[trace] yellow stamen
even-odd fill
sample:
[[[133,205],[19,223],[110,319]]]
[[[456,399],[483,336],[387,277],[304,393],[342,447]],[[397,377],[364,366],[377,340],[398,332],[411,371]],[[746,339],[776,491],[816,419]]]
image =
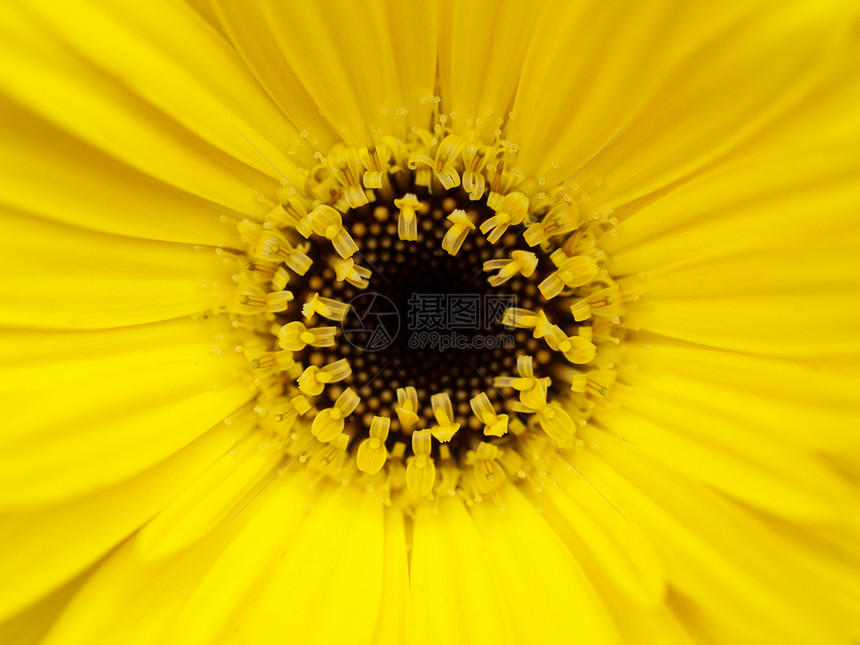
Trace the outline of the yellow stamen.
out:
[[[495,377],[494,386],[498,388],[511,387],[519,391],[521,404],[531,411],[542,409],[546,404],[547,391],[551,381],[550,377],[539,378],[535,376],[533,369],[533,357],[526,355],[518,356],[517,369],[521,377]]]
[[[282,266],[276,269],[271,281],[272,287],[276,290],[283,290],[290,280],[289,272]]]
[[[533,338],[541,338],[547,335],[552,329],[552,325],[542,310],[534,311],[523,308],[507,308],[503,314],[502,321],[503,325],[509,327],[533,329]]]
[[[288,400],[284,400],[273,404],[269,410],[271,421],[277,424],[279,430],[285,432],[290,430],[298,417],[299,413],[292,401]]]
[[[282,208],[289,218],[289,226],[294,228],[308,212],[306,203],[298,195],[284,195],[282,198]]]
[[[394,204],[400,211],[398,221],[398,235],[401,240],[408,241],[417,241],[417,222],[416,209],[420,208],[421,204],[416,195],[412,193],[406,193],[402,198],[394,200]]]
[[[291,269],[299,275],[304,275],[312,264],[312,260],[304,252],[308,249],[303,246],[295,246],[290,243],[285,236],[272,230],[267,230],[261,233],[256,246],[256,255],[264,260],[274,262],[283,262]]]
[[[344,228],[341,214],[329,205],[321,204],[315,208],[300,222],[296,229],[300,234],[306,238],[310,237],[311,233],[324,237],[330,241],[338,254],[343,258],[348,258],[358,251],[358,247],[354,240]]]
[[[370,270],[355,263],[352,257],[345,259],[337,257],[329,257],[329,263],[335,271],[337,281],[346,281],[358,288],[364,289],[368,286],[371,274]]]
[[[266,311],[269,313],[275,313],[285,311],[288,307],[288,303],[294,299],[292,292],[284,290],[285,291],[274,291],[266,294]]]
[[[570,443],[576,431],[576,427],[571,417],[558,402],[550,402],[548,405],[537,411],[537,419],[541,427],[553,443],[560,447],[567,447]]]
[[[479,475],[488,482],[494,482],[496,475],[496,470],[494,466],[494,462],[498,455],[498,447],[492,444],[481,442],[475,452],[475,460]]]
[[[351,368],[347,359],[340,359],[321,368],[313,365],[307,367],[297,380],[299,388],[303,393],[314,396],[320,395],[323,391],[326,384],[341,381],[347,378],[352,372]]]
[[[336,327],[329,327],[308,328],[300,321],[294,321],[282,326],[277,332],[280,348],[295,352],[301,351],[308,345],[316,347],[333,347],[335,343]]]
[[[465,211],[461,209],[457,209],[450,214],[447,218],[453,224],[446,233],[442,241],[442,248],[446,250],[450,255],[456,255],[460,249],[467,236],[469,231],[475,229],[475,226],[467,215]]]
[[[297,395],[291,398],[291,402],[295,408],[299,415],[305,415],[313,408],[307,398],[303,395]]]
[[[570,390],[577,393],[587,393],[597,396],[603,397],[607,396],[617,377],[616,371],[611,369],[593,369],[586,372],[582,372],[574,368],[567,367],[557,369],[558,376],[561,381],[570,383]]]
[[[333,407],[322,410],[315,417],[311,427],[311,432],[318,441],[325,443],[330,442],[343,432],[346,417],[350,415],[359,404],[360,399],[351,388],[347,388],[337,399]]]
[[[596,354],[596,346],[591,342],[579,336],[567,336],[559,326],[553,325],[551,332],[544,338],[548,346],[555,351],[561,352],[569,362],[576,364],[585,364],[591,362],[594,358]]]
[[[556,270],[540,283],[539,288],[543,296],[548,300],[557,296],[566,288],[573,288],[581,286],[589,282],[595,278],[598,272],[597,262],[590,256],[575,256],[567,259]]]
[[[447,393],[440,393],[432,395],[431,399],[432,409],[438,425],[433,426],[430,430],[435,438],[442,443],[450,441],[461,425],[454,422],[453,406],[450,397]]]
[[[282,204],[279,204],[274,207],[266,214],[265,219],[267,222],[271,222],[282,227],[294,227],[298,220],[291,217]]]
[[[373,475],[379,472],[385,463],[388,453],[385,445],[385,441],[388,435],[391,421],[389,418],[374,416],[371,422],[369,437],[361,442],[356,453],[356,465],[360,471]]]
[[[576,322],[581,322],[590,318],[591,316],[591,310],[590,306],[585,298],[578,300],[571,305],[570,308],[573,317]]]
[[[527,196],[521,192],[516,192],[503,196],[493,207],[497,214],[483,222],[480,227],[481,232],[486,235],[489,231],[487,240],[494,245],[511,225],[517,225],[523,222],[528,214],[529,201]]]
[[[455,496],[460,478],[460,472],[457,462],[452,458],[449,446],[442,444],[439,446],[440,462],[439,472],[441,476],[437,485],[437,493],[440,495]]]
[[[500,437],[507,433],[508,414],[497,415],[486,393],[482,392],[470,400],[470,405],[476,418],[485,426],[483,432],[485,435],[490,436]]]
[[[390,491],[395,491],[403,488],[406,484],[406,470],[403,461],[407,445],[402,442],[396,442],[393,447],[389,455],[387,462],[388,466],[387,471],[388,477],[383,489]]]
[[[288,303],[294,299],[291,291],[273,291],[267,292],[255,284],[248,281],[240,281],[235,301],[230,304],[230,310],[236,314],[245,315],[257,315],[267,313],[271,314],[285,311],[288,307]]]
[[[255,408],[263,426],[289,454],[343,483],[350,480],[376,492],[384,503],[411,506],[433,496],[460,495],[471,505],[494,491],[506,478],[545,477],[556,454],[552,447],[576,447],[575,429],[591,416],[615,379],[618,334],[613,334],[625,307],[616,281],[610,278],[599,242],[614,223],[606,211],[579,216],[585,196],[575,187],[555,204],[554,187],[525,176],[516,163],[517,147],[500,136],[489,146],[474,133],[452,135],[448,115],[439,114],[437,97],[432,99],[437,123],[432,131],[414,127],[399,138],[378,133],[372,145],[352,148],[339,144],[327,153],[317,152],[318,165],[298,170],[301,180],[276,189],[278,204],[262,218],[240,220],[236,226],[248,249],[244,256],[225,248],[218,253],[236,261],[235,290],[218,303],[239,335],[235,343],[254,370]],[[377,415],[393,398],[376,384],[366,404],[370,425],[347,419],[359,405],[350,364],[335,351],[339,332],[335,326],[314,327],[309,321],[315,316],[342,322],[350,311],[345,301],[352,288],[368,288],[372,272],[358,263],[356,239],[367,243],[367,258],[386,269],[412,251],[390,236],[393,209],[398,209],[397,235],[402,241],[432,240],[436,234],[430,226],[419,236],[418,218],[425,224],[448,215],[441,247],[451,256],[468,249],[470,258],[480,257],[491,288],[511,282],[523,286],[524,307],[505,310],[502,323],[545,341],[538,358],[519,356],[515,375],[495,377],[494,386],[516,390],[517,397],[495,399],[492,392],[471,392],[470,406],[476,420],[455,417],[454,394],[438,390],[431,398],[431,409],[419,408],[418,391],[413,386],[397,388],[396,412],[401,438],[389,444],[392,419]],[[523,225],[526,243],[547,254],[556,269],[535,279],[545,261],[517,241]],[[311,248],[330,264],[301,281],[290,273],[308,273]],[[460,183],[472,204],[458,209],[464,193],[441,194],[438,187],[456,188]],[[427,187],[427,197],[420,201],[417,193],[394,193],[409,185]],[[375,357],[363,356],[361,374],[381,366]],[[303,319],[286,306],[301,294]],[[450,381],[459,385],[465,380],[459,370],[452,370]],[[320,239],[330,240],[335,252],[321,251]],[[465,242],[478,223],[482,237]],[[405,459],[407,437],[411,437],[413,455]],[[505,242],[508,257],[490,245]],[[534,374],[539,362],[552,377]],[[440,452],[438,465],[431,455],[434,442]],[[421,258],[435,254],[422,243]],[[373,191],[379,191],[379,202],[352,213],[377,198]],[[422,426],[431,411],[435,421]],[[588,372],[578,365],[593,363]],[[541,296],[551,304],[537,305]],[[564,313],[570,307],[574,322]]]
[[[486,181],[483,172],[489,157],[489,151],[487,147],[479,145],[476,143],[469,143],[463,150],[462,155],[464,166],[464,170],[462,178],[463,188],[469,196],[470,200],[475,201],[480,200],[486,188]]]
[[[429,430],[425,429],[417,431],[412,434],[412,446],[414,455],[407,460],[406,479],[407,486],[412,493],[419,496],[425,496],[431,493],[435,480],[436,472],[435,465],[431,456],[431,434]]]
[[[274,276],[279,267],[277,262],[266,262],[258,259],[256,262],[248,262],[243,265],[240,279],[250,281],[256,284],[264,284],[270,281]]]
[[[570,308],[576,321],[584,320],[592,316],[614,319],[623,313],[621,294],[617,286],[613,285],[595,291],[585,297],[570,302]],[[583,317],[587,311],[587,316]]]
[[[578,214],[575,206],[564,202],[552,207],[541,221],[529,225],[523,236],[528,246],[544,245],[551,237],[565,235],[575,230],[578,225]]]
[[[434,172],[437,178],[446,190],[450,190],[460,184],[460,177],[455,167],[461,152],[465,146],[465,141],[457,135],[451,134],[446,137],[440,144],[437,150]]]
[[[347,450],[349,442],[349,436],[342,433],[333,438],[329,443],[321,448],[308,462],[311,467],[315,469],[327,472],[333,476],[342,469],[346,461],[348,455]]]
[[[405,388],[398,388],[396,392],[398,404],[395,408],[395,413],[397,414],[403,433],[409,433],[416,427],[420,419],[417,414],[418,406],[417,390],[412,385]]]
[[[509,280],[519,273],[525,277],[531,276],[534,272],[537,266],[538,260],[536,255],[531,252],[520,250],[516,250],[512,252],[510,259],[495,259],[484,262],[483,266],[483,270],[488,272],[498,270],[498,274],[489,278],[488,281],[491,286],[497,287]]]
[[[255,354],[253,358],[248,355],[251,368],[256,370],[261,369],[273,368],[277,371],[283,371],[288,369],[295,364],[292,356],[292,352],[284,351],[277,351],[273,352],[260,352]]]
[[[343,193],[349,208],[357,208],[369,202],[368,196],[360,183],[362,173],[357,151],[353,148],[348,148],[342,145],[336,145],[331,151],[328,158],[329,167],[333,175],[343,188]],[[350,254],[343,257],[348,257]]]
[[[274,425],[274,429],[280,433],[284,434],[289,432],[294,425],[299,416],[306,414],[310,409],[310,404],[302,394],[291,399],[280,399],[271,405],[268,410],[271,421]]]
[[[336,321],[343,321],[349,310],[349,305],[330,298],[320,297],[318,293],[314,293],[308,301],[303,305],[302,312],[304,318],[310,320],[316,313],[328,319]]]
[[[369,189],[382,189],[383,178],[388,171],[391,154],[390,148],[386,145],[378,145],[376,146],[367,146],[360,149],[358,155],[362,165],[365,169],[362,179],[364,186]]]

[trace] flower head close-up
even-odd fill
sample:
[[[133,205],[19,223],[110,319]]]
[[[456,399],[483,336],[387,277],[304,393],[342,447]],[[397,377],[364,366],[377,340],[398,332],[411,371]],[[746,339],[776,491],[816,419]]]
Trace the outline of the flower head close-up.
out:
[[[0,262],[0,382],[5,416],[0,433],[0,643],[6,645],[572,643],[586,645],[857,645],[860,635],[860,5],[842,0],[731,1],[235,0],[9,0],[0,6]]]

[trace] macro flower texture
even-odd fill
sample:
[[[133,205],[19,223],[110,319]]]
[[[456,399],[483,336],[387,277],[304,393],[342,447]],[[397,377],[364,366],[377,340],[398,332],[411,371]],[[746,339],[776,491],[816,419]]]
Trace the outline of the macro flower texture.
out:
[[[841,0],[312,1],[286,0],[9,0],[0,4],[0,202],[3,224],[0,283],[0,370],[4,418],[0,432],[0,642],[9,645],[493,643],[835,645],[860,643],[860,29],[860,6]]]

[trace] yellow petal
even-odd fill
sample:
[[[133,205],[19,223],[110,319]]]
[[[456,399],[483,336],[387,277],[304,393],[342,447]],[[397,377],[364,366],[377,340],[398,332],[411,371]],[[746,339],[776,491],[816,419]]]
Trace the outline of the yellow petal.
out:
[[[631,393],[641,392],[641,397],[653,397],[669,407],[665,413],[683,415],[696,413],[706,421],[687,425],[688,429],[711,437],[737,443],[749,434],[780,443],[786,442],[803,450],[824,454],[831,458],[856,459],[859,438],[843,429],[859,425],[856,395],[860,385],[857,372],[842,374],[834,370],[840,364],[818,361],[806,363],[725,351],[654,337],[645,337],[639,342],[625,343],[624,379],[635,386]]]
[[[636,106],[638,110],[618,118],[618,130],[602,135],[602,143],[583,155],[583,145],[574,138],[584,127],[569,130],[570,136],[557,136],[555,146],[536,148],[550,160],[557,160],[564,146],[575,152],[562,159],[556,176],[571,177],[594,157],[576,180],[585,193],[596,187],[595,180],[607,187],[595,208],[614,207],[664,187],[738,147],[769,126],[822,86],[849,54],[850,35],[847,26],[853,19],[853,9],[843,5],[800,0],[762,11],[760,6],[729,3],[718,6],[689,3],[682,9],[667,5],[673,13],[671,23],[683,30],[678,38],[666,38],[662,28],[636,26],[638,34],[645,34],[655,52],[624,44],[619,47],[624,58],[639,56],[637,64],[629,70],[607,69],[605,74],[620,83],[642,72],[649,83],[660,82],[645,89],[650,102]],[[600,93],[588,94],[585,107],[609,105],[610,101],[596,102]],[[647,20],[660,15],[649,6],[645,16],[629,17]],[[561,106],[565,102],[542,97],[548,105]],[[654,71],[641,68],[653,64],[652,56],[658,58]],[[671,72],[661,68],[662,64],[671,65]],[[603,78],[590,68],[591,77]],[[606,43],[598,41],[603,55]],[[780,56],[769,55],[776,50],[784,53]]]
[[[663,567],[653,546],[639,527],[610,504],[588,482],[565,477],[567,488],[551,481],[534,488],[528,488],[525,493],[533,504],[541,507],[544,519],[565,543],[596,588],[602,592],[604,597],[617,597],[619,591],[636,603],[654,608],[664,602],[666,591]],[[562,460],[559,468],[573,468]]]
[[[289,623],[291,638],[304,643],[371,643],[377,616],[381,610],[384,522],[382,505],[365,491],[353,486],[332,486],[319,505],[315,507],[289,547],[247,618],[249,642],[271,642],[283,638],[285,613],[302,618]]]
[[[277,512],[283,526],[289,526],[290,517],[285,506],[284,488],[292,494],[291,506],[300,506],[295,499],[296,487],[285,477],[266,486],[266,480],[259,482],[258,495],[192,548],[165,558],[154,560],[141,556],[138,539],[131,540],[111,554],[93,574],[54,626],[45,642],[56,645],[86,642],[120,642],[139,645],[165,640],[180,642],[175,635],[179,616],[190,596],[224,556],[253,527],[258,528],[265,516]],[[233,599],[237,604],[242,598],[233,586]],[[129,616],[146,616],[145,625]],[[276,530],[272,534],[283,540],[283,532]]]
[[[762,531],[741,508],[699,485],[677,476],[638,453],[635,447],[587,427],[581,433],[590,448],[577,457],[577,468],[623,512],[643,527],[665,562],[668,579],[677,595],[687,606],[684,619],[693,613],[699,615],[698,623],[733,636],[736,641],[771,639],[833,643],[841,642],[838,632],[846,622],[829,623],[827,589],[798,588],[792,568],[784,566],[784,558],[763,558],[762,553],[781,553],[784,546],[777,535]]]
[[[714,427],[709,424],[710,415],[717,416],[719,411],[695,410],[682,407],[674,409],[670,396],[664,406],[662,397],[646,390],[630,396],[624,410],[601,415],[598,420],[612,435],[617,434],[638,447],[642,454],[647,455],[691,481],[701,481],[734,498],[775,514],[802,519],[838,520],[860,502],[846,483],[827,465],[803,453],[780,444],[776,439],[762,439],[746,428],[726,424]]]
[[[599,597],[578,563],[549,524],[542,519],[541,512],[513,486],[507,485],[500,488],[498,504],[481,503],[474,506],[472,512],[481,531],[481,540],[488,551],[508,600],[507,608],[514,632],[512,642],[566,642],[574,638],[586,643],[604,644],[619,643],[618,636]],[[563,618],[573,607],[577,608],[575,626]]]
[[[222,549],[210,569],[201,579],[192,593],[182,599],[185,606],[171,627],[171,638],[188,645],[199,645],[221,641],[226,634],[248,629],[247,608],[258,596],[282,559],[284,551],[300,528],[322,492],[330,493],[331,489],[325,486],[312,487],[307,471],[289,464],[279,478],[262,482],[264,488],[258,496],[253,496],[236,516],[247,523],[232,541]],[[244,518],[250,511],[251,519]]]
[[[482,538],[460,500],[447,498],[439,501],[438,511],[425,505],[417,509],[413,531],[409,607],[407,617],[407,643],[449,643],[489,642],[498,643],[515,642],[508,613],[498,609],[504,606],[498,575],[482,544]]]
[[[860,247],[860,234],[853,240],[851,228],[845,228],[843,241],[837,241],[826,251],[798,250],[803,244],[789,242],[787,247],[795,250],[769,251],[759,248],[753,252],[737,249],[746,255],[712,258],[700,257],[647,271],[640,277],[635,278],[638,294],[653,301],[663,298],[705,297],[712,296],[724,297],[782,293],[794,299],[801,307],[808,295],[838,297],[860,287],[860,268],[856,259],[856,248]],[[853,248],[845,248],[853,241]],[[682,240],[678,239],[679,245],[683,246]]]
[[[93,67],[79,57],[69,55],[68,49],[26,13],[42,5],[32,5],[23,12],[4,4],[1,23],[4,27],[0,41],[0,64],[15,72],[3,76],[2,87],[4,92],[42,117],[139,170],[192,193],[242,212],[261,209],[260,197],[272,194],[280,177],[228,121],[220,121],[221,134],[234,140],[236,151],[243,142],[250,150],[246,157],[264,170],[253,169],[229,153],[220,150],[197,136],[103,71]],[[57,20],[69,19],[68,29],[86,31],[93,15],[70,16],[54,8],[43,7],[48,14],[57,14]],[[173,40],[193,43],[195,29]],[[223,59],[216,51],[204,47],[200,55]],[[145,76],[149,68],[141,67],[125,81]],[[217,103],[211,101],[202,105],[204,114]],[[102,38],[109,38],[114,29],[103,32]],[[87,5],[79,2],[77,10],[84,11]],[[179,101],[185,92],[178,92],[174,97]],[[158,20],[156,12],[151,19]]]
[[[534,7],[542,14],[534,30],[533,41],[523,66],[512,110],[514,117],[508,125],[506,135],[520,145],[520,160],[526,173],[532,176],[567,181],[593,158],[612,151],[614,143],[602,154],[603,149],[632,125],[634,118],[648,103],[672,69],[690,56],[691,52],[722,32],[733,30],[752,12],[741,3],[724,3],[713,9],[698,3],[650,2],[646,5],[631,5],[621,0],[606,2],[550,3]],[[690,83],[695,82],[695,74],[689,73],[680,78]],[[661,107],[656,107],[656,117],[662,114]],[[751,37],[760,37],[757,30]]]
[[[139,555],[147,559],[163,558],[201,540],[231,513],[240,500],[260,482],[284,456],[281,447],[266,441],[262,433],[252,433],[221,458],[184,490],[180,491],[175,499],[141,530],[137,538]]]
[[[263,31],[247,35],[247,30],[256,20],[255,11],[248,11],[247,3],[219,2],[221,15],[230,17],[225,21],[227,29],[246,34],[238,38],[253,64],[269,72],[264,78],[271,83],[271,65],[261,61],[262,56],[274,56],[273,60],[284,60],[287,66],[275,68],[285,77],[276,85],[270,85],[284,107],[295,110],[315,103],[330,127],[325,129],[318,119],[304,120],[305,114],[299,111],[293,119],[300,130],[308,131],[311,140],[327,141],[328,130],[333,129],[350,145],[366,145],[372,137],[366,117],[358,98],[367,90],[360,90],[358,82],[361,77],[352,73],[348,59],[356,57],[342,43],[342,34],[354,29],[355,25],[344,22],[340,29],[333,29],[329,23],[344,12],[314,3],[300,3],[288,6],[277,2],[263,3],[258,7],[259,17],[268,25]],[[283,90],[296,85],[304,89],[298,96],[305,94],[313,97],[311,103],[292,96],[282,94]],[[265,39],[265,33],[272,31],[272,41]],[[259,43],[247,44],[260,38],[262,33],[263,40]],[[236,17],[236,10],[241,7],[242,12]]]
[[[843,248],[847,246],[845,235],[856,243],[858,228],[855,212],[860,190],[852,179],[860,170],[860,162],[853,152],[860,143],[860,127],[855,123],[849,123],[822,134],[818,120],[807,119],[790,130],[778,129],[781,139],[755,146],[681,185],[627,217],[599,241],[610,257],[610,268],[615,276],[716,257],[793,250],[796,255],[792,263],[769,273],[776,276],[799,267],[816,268],[807,254],[824,255],[830,247]],[[815,236],[810,236],[810,210],[816,213]],[[839,101],[832,101],[832,110],[837,113]]]
[[[405,529],[405,519],[401,511],[390,509],[385,512],[385,523],[382,601],[373,642],[380,645],[400,645],[406,641],[405,623],[406,609],[409,596],[409,578],[407,545]]]
[[[241,214],[155,179],[97,150],[70,134],[46,122],[15,104],[3,101],[2,136],[5,144],[0,147],[0,192],[5,203],[13,209],[47,219],[110,233],[176,242],[238,248],[240,243],[235,221],[241,219]],[[259,204],[260,215],[265,206]]]
[[[43,642],[43,638],[63,609],[76,594],[87,577],[89,572],[84,572],[76,578],[58,588],[49,595],[34,603],[9,620],[0,624],[0,642],[18,645],[37,645]]]
[[[178,489],[190,482],[234,444],[250,428],[247,423],[236,422],[230,425],[220,424],[161,463],[124,482],[93,494],[56,506],[4,514],[0,523],[0,568],[17,583],[13,586],[3,586],[0,592],[0,617],[6,617],[35,601],[82,571],[104,555],[166,505]],[[85,535],[86,539],[68,540],[71,535]]]
[[[35,5],[41,17],[80,53],[214,146],[260,171],[279,180],[284,172],[291,181],[297,179],[294,162],[283,154],[298,134],[273,104],[233,51],[185,6],[159,0],[146,5],[127,5],[116,9],[88,0],[75,0],[64,4],[62,10],[39,11],[42,7]],[[111,51],[113,55],[105,58],[104,51]],[[301,161],[306,164],[312,158],[308,156]]]
[[[650,301],[646,299],[631,308],[624,323],[641,330],[708,346],[752,353],[788,357],[844,357],[860,354],[860,307],[843,293],[812,292],[798,298],[788,294],[763,294],[705,298],[679,298]]]
[[[156,464],[195,439],[246,402],[252,394],[224,348],[222,355],[214,336],[222,326],[180,321],[157,325],[123,328],[103,333],[81,332],[67,335],[14,332],[1,346],[19,340],[23,345],[9,356],[25,363],[20,370],[0,370],[0,383],[19,403],[3,412],[10,429],[1,438],[0,505],[5,506],[50,502],[109,486]],[[46,390],[44,379],[45,369],[53,373],[52,389]],[[58,348],[55,352],[46,351],[52,339]],[[80,389],[83,378],[87,389]],[[77,340],[74,350],[67,348]],[[34,347],[31,357],[27,348]]]
[[[519,75],[539,11],[538,7],[524,3],[500,4],[491,0],[450,2],[441,13],[439,31],[439,80],[443,101],[442,110],[453,115],[451,126],[461,131],[477,130],[485,141],[492,141],[496,130],[507,117],[507,112],[519,79]]]
[[[285,48],[284,34],[302,34],[303,28],[295,22],[297,17],[283,15],[284,10],[271,3],[256,3],[252,5],[238,0],[211,0],[210,4],[220,26],[255,77],[290,121],[299,131],[300,139],[296,147],[304,154],[328,150],[340,139],[337,129],[327,118],[329,114],[320,112],[321,105],[317,93],[305,85],[305,77],[291,66],[292,62]],[[314,59],[316,52],[311,48],[314,54],[308,54],[307,59]]]
[[[0,314],[0,322],[8,326],[43,328],[101,328],[145,323],[190,315],[213,308],[219,301],[219,293],[230,285],[231,267],[210,248],[195,249],[185,245],[151,241],[92,232],[0,210],[0,222],[6,234],[0,240],[0,250],[6,266],[19,269],[0,273],[0,296],[4,304]]]

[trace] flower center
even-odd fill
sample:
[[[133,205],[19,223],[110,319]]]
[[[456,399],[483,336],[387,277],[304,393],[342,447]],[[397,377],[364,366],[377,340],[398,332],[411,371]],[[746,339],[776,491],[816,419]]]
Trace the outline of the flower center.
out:
[[[239,226],[248,247],[236,277],[237,291],[224,308],[244,337],[241,346],[257,379],[259,415],[287,454],[329,476],[376,491],[384,503],[414,504],[439,494],[463,495],[470,504],[491,492],[506,479],[526,477],[546,448],[563,451],[577,448],[576,428],[588,420],[596,399],[606,396],[615,376],[612,329],[621,314],[621,295],[604,268],[596,237],[610,225],[605,214],[584,216],[570,196],[526,195],[530,185],[514,167],[515,147],[500,139],[491,145],[445,132],[439,124],[433,133],[416,130],[404,141],[389,138],[365,149],[336,148],[306,175],[305,186],[288,188],[264,222],[243,221]]]
[[[471,221],[484,221],[493,214],[484,201],[472,202],[462,189],[431,194],[425,188],[412,186],[420,207],[415,241],[398,238],[398,207],[384,197],[349,212],[347,230],[359,246],[358,261],[372,271],[364,287],[337,278],[330,247],[312,240],[309,254],[326,260],[315,263],[307,273],[304,288],[296,291],[298,301],[305,302],[315,294],[350,304],[335,345],[328,347],[305,347],[295,358],[304,364],[322,367],[345,357],[354,371],[349,381],[361,389],[361,400],[354,414],[369,429],[373,415],[396,417],[396,392],[402,388],[415,388],[419,400],[429,401],[434,393],[449,392],[455,416],[475,431],[483,426],[471,413],[469,401],[486,389],[491,402],[503,406],[503,394],[492,386],[492,376],[516,370],[516,350],[538,353],[541,345],[525,331],[506,328],[501,318],[508,307],[534,308],[538,304],[535,278],[518,276],[499,288],[490,286],[482,269],[484,262],[493,260],[495,248],[482,235],[467,236],[456,255],[451,255],[441,247],[452,213],[462,209]],[[415,410],[420,428],[433,425],[432,409],[424,407]],[[396,440],[410,440],[399,423],[386,440],[389,450]],[[525,244],[511,231],[498,242],[514,249]],[[332,406],[341,388],[334,386],[322,393]],[[456,433],[449,445],[459,447],[465,433]],[[544,350],[537,355],[543,361],[550,357]]]

